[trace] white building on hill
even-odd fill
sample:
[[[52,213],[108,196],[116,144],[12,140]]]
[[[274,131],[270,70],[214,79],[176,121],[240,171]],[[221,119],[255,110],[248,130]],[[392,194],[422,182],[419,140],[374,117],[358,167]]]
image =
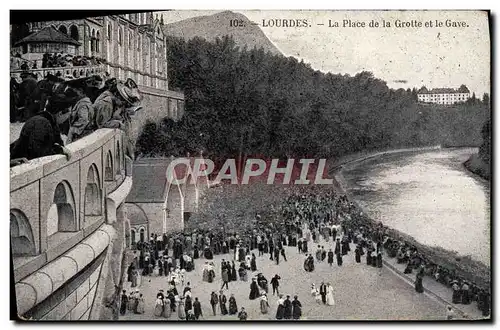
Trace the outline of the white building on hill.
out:
[[[470,91],[465,85],[461,85],[459,89],[445,88],[436,88],[429,90],[424,86],[418,91],[418,101],[425,103],[432,103],[439,104],[448,105],[465,102],[470,98]]]

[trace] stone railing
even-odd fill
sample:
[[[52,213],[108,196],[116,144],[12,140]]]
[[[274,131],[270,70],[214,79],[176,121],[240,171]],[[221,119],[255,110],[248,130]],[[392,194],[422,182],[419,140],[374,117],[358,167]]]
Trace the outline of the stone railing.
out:
[[[102,129],[66,146],[73,154],[69,161],[64,155],[54,155],[31,160],[29,163],[10,168],[10,219],[11,251],[13,259],[15,288],[18,314],[36,318],[53,319],[81,319],[85,313],[89,311],[92,304],[89,292],[93,291],[90,282],[97,283],[95,277],[101,265],[90,266],[107,248],[115,234],[111,225],[116,221],[116,210],[124,201],[132,185],[132,162],[124,153],[124,134],[121,130]],[[75,303],[73,308],[80,308],[73,312],[66,305],[72,298]],[[64,302],[64,315],[59,315]],[[83,275],[89,268],[94,272]],[[75,283],[75,277],[82,278]],[[56,299],[46,299],[55,295]]]
[[[96,74],[101,74],[105,72],[104,69],[105,69],[104,65],[99,65],[84,66],[62,67],[55,67],[49,68],[33,69],[29,70],[30,73],[37,74],[38,79],[42,79],[49,73],[55,76],[59,76],[62,78],[69,76],[73,77],[75,79],[90,76]],[[11,70],[10,73],[11,77],[18,79],[20,79],[21,74],[25,71],[21,70]]]

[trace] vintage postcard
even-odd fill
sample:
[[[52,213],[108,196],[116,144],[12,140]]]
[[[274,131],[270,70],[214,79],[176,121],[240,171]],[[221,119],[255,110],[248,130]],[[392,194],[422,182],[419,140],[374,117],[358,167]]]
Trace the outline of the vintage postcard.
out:
[[[10,243],[13,319],[35,321],[275,321],[404,320],[491,321],[491,216],[490,212],[491,71],[490,12],[477,10],[446,11],[206,10],[124,11],[10,11]]]

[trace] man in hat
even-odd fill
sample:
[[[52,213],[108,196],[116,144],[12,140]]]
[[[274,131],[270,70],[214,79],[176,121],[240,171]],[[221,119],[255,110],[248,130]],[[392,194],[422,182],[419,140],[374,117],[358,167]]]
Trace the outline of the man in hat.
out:
[[[109,79],[106,83],[107,90],[102,93],[93,104],[96,112],[96,124],[97,128],[117,128],[123,130],[128,135],[130,130],[131,118],[141,107],[139,105],[141,97],[136,84],[132,79],[128,79],[125,83],[118,81],[115,79]],[[127,142],[127,149],[129,156],[133,155],[132,145]]]
[[[21,112],[21,121],[23,122],[32,117],[41,110],[40,107],[40,90],[38,87],[38,83],[34,75],[28,72],[23,72],[21,75],[22,81],[19,86],[19,99],[22,103],[20,108]]]
[[[66,93],[75,97],[76,101],[71,110],[69,119],[70,126],[67,138],[67,144],[71,143],[91,133],[95,130],[94,121],[95,111],[92,102],[85,92],[88,87],[87,84],[87,78],[83,78],[79,79],[76,79],[72,81],[68,81],[67,84],[71,89]]]

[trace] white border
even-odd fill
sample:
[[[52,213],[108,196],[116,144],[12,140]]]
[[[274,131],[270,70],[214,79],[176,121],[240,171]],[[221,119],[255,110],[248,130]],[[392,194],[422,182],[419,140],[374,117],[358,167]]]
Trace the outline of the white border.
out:
[[[99,0],[89,0],[82,2],[37,0],[21,1],[4,0],[0,5],[2,9],[1,13],[2,29],[0,44],[8,47],[9,33],[9,9],[16,9],[138,9],[192,9],[209,9],[213,10],[224,9],[332,9],[338,10],[345,9],[426,9],[432,10],[447,9],[491,9],[493,15],[500,13],[499,2],[482,0],[468,1],[457,0],[446,3],[429,0],[424,0],[404,2],[400,1],[341,1],[337,2],[313,0],[303,1],[266,0],[224,1],[185,0],[173,2],[144,0],[139,1],[121,0],[118,7],[110,2]],[[0,55],[1,70],[4,74],[0,82],[4,97],[0,99],[3,105],[0,114],[2,124],[5,128],[0,131],[2,142],[0,146],[3,155],[9,155],[8,143],[9,139],[8,118],[9,114],[8,79],[8,49],[4,49]],[[6,215],[10,200],[8,168],[7,161],[5,156],[0,173],[2,214]],[[3,227],[3,237],[0,257],[2,261],[0,265],[4,267],[9,264],[9,232],[8,221],[4,218]],[[5,296],[0,302],[1,319],[9,329],[15,326],[14,322],[9,322],[9,300]],[[307,324],[312,326],[333,327],[337,329],[359,327],[370,324]],[[4,292],[10,292],[9,283],[9,272],[4,271],[0,273],[1,281],[5,287]],[[495,89],[492,93],[492,98],[497,105],[498,84],[494,84]],[[426,328],[437,329],[444,324],[420,324]],[[172,328],[177,326],[173,324],[159,323],[158,326]],[[498,31],[491,36],[495,45],[498,41]],[[276,324],[259,324],[258,326],[264,328],[271,328]],[[120,323],[119,327],[126,326],[137,327],[137,324]],[[211,327],[216,327],[220,325],[199,324],[196,326]],[[106,324],[92,324],[92,328],[101,328]],[[497,154],[499,142],[495,139],[495,153]],[[500,116],[496,115],[494,127],[498,127],[497,123]],[[498,255],[491,264],[498,264]],[[88,327],[88,325],[75,325],[70,327]],[[401,327],[406,324],[393,324],[393,326]],[[495,53],[494,61],[498,59],[498,53]],[[496,74],[498,65],[495,65],[494,77]],[[496,224],[495,235],[500,225]],[[499,306],[496,298],[494,306]],[[499,308],[495,308],[494,316]],[[385,327],[390,324],[380,324]],[[495,288],[499,281],[495,281]],[[499,17],[496,17],[498,26]],[[496,269],[497,275],[500,270]],[[496,197],[494,202],[498,202]],[[495,275],[495,280],[499,279]]]

